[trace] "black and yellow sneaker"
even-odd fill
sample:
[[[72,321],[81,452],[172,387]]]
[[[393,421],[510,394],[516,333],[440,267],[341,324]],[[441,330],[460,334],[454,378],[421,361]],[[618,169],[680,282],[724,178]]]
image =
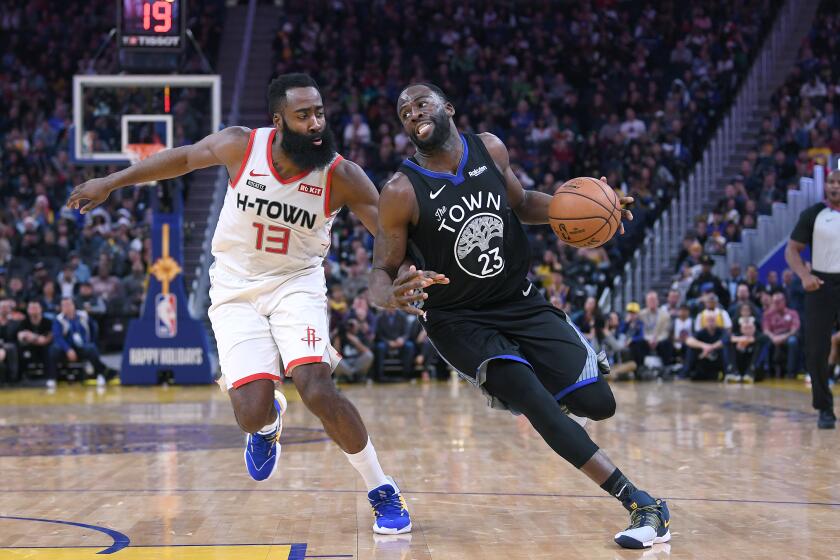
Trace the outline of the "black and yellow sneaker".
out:
[[[638,490],[630,495],[630,516],[631,522],[628,528],[615,535],[615,542],[624,548],[635,549],[647,548],[655,544],[668,542],[672,537],[669,530],[670,520],[670,515],[665,501],[653,498],[646,492]]]

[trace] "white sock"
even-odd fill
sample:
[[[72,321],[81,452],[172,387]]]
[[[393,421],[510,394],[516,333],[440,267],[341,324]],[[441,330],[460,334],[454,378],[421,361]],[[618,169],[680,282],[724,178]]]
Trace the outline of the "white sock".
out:
[[[345,453],[350,463],[361,475],[369,491],[385,484],[390,484],[390,482],[386,477],[379,463],[375,449],[368,437],[367,443],[363,450],[354,454]]]
[[[272,423],[265,426],[260,430],[257,433],[261,435],[271,435],[279,429],[280,416],[278,414],[275,419]]]

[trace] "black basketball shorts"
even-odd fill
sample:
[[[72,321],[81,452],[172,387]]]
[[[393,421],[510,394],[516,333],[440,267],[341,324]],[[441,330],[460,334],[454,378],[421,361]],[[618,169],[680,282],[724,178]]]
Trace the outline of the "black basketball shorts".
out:
[[[551,305],[533,285],[524,281],[522,289],[506,300],[482,310],[429,310],[421,321],[432,343],[442,358],[457,371],[462,378],[479,387],[485,383],[487,366],[493,359],[506,359],[524,363],[532,369],[546,388],[559,400],[575,389],[597,381],[600,376],[596,354],[578,330],[562,311]],[[488,395],[491,407],[506,409],[503,404]]]

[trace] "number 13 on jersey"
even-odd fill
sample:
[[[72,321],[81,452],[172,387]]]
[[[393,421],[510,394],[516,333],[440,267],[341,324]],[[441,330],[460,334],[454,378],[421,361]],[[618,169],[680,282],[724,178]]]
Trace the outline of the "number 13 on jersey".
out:
[[[256,229],[256,241],[255,246],[257,250],[262,250],[269,253],[282,254],[287,254],[290,235],[290,228],[273,225],[268,225],[258,222],[253,222],[252,226]]]

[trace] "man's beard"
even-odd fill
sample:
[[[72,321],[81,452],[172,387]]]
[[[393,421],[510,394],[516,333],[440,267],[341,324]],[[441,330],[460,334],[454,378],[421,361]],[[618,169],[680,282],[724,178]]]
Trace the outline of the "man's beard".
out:
[[[302,134],[294,132],[283,119],[284,126],[281,138],[281,147],[286,155],[291,159],[294,164],[302,169],[316,169],[324,167],[332,161],[336,153],[334,136],[328,126],[322,132],[314,134]],[[321,145],[315,145],[312,140],[322,139]]]
[[[448,139],[450,135],[449,118],[442,108],[437,114],[432,115],[430,119],[434,125],[433,134],[428,138],[424,140],[417,137],[416,128],[410,132],[410,139],[417,149],[424,151],[432,151],[441,147]]]

